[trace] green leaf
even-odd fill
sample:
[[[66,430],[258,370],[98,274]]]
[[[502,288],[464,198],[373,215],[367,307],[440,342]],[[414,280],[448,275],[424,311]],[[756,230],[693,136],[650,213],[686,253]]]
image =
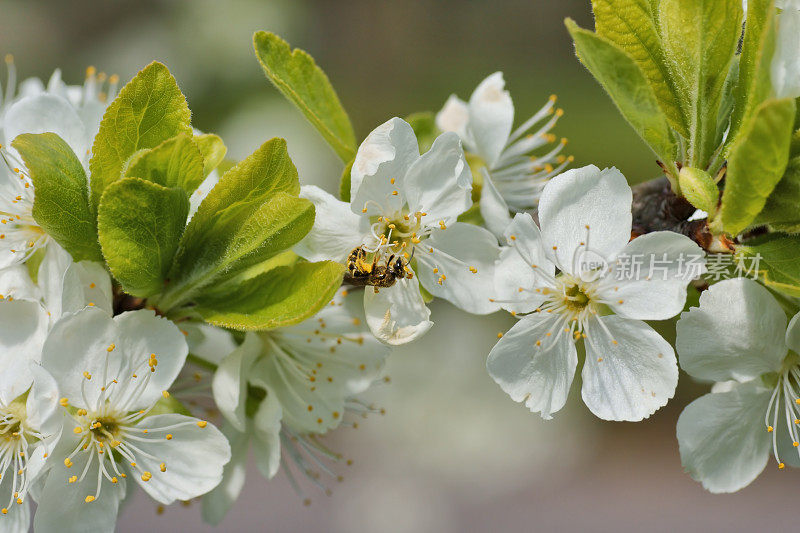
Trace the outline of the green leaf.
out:
[[[759,276],[767,287],[795,297],[800,297],[800,262],[798,258],[800,254],[800,237],[796,236],[774,235],[768,235],[738,248],[737,254],[751,260],[749,264],[757,267]]]
[[[130,157],[140,150],[154,148],[164,141],[183,133],[191,135],[190,112],[187,103],[175,80],[163,64],[154,61],[137,74],[122,90],[106,111],[93,145],[93,154],[90,164],[92,205],[96,208],[106,187],[123,177],[124,169]]]
[[[97,239],[97,229],[94,215],[89,204],[89,194],[86,174],[81,163],[67,143],[54,133],[22,134],[13,141],[12,146],[21,154],[33,182],[35,198],[32,210],[33,218],[43,230],[70,253],[76,261],[86,260],[101,261],[102,257]]]
[[[187,300],[195,290],[224,275],[229,277],[290,247],[301,239],[312,227],[314,216],[314,208],[311,202],[296,197],[300,188],[296,169],[290,160],[284,139],[272,139],[226,173],[201,204],[185,231],[173,269],[171,293],[167,306],[176,305],[172,300]]]
[[[683,167],[680,172],[679,177],[679,183],[681,192],[686,199],[695,207],[709,213],[709,219],[713,219],[716,213],[719,199],[719,190],[717,184],[711,176],[703,170],[690,167]]]
[[[579,28],[572,19],[567,19],[566,25],[574,40],[577,54],[580,60],[607,91],[622,114],[662,161],[669,164],[673,162],[675,147],[667,119],[659,106],[655,95],[640,67],[636,63],[628,54],[606,39],[586,30]]]
[[[735,143],[731,147],[721,210],[722,229],[733,235],[738,234],[749,226],[764,207],[767,199],[784,174],[788,161],[791,133],[795,115],[795,103],[793,99],[773,100],[765,102],[758,107],[754,115]]]
[[[686,121],[689,126],[689,159],[692,167],[707,168],[715,148],[717,121],[724,85],[740,38],[743,13],[740,2],[731,0],[662,0],[660,7],[660,27],[665,53],[681,99]]]
[[[188,197],[182,189],[175,187],[170,188],[135,177],[128,177],[106,187],[98,209],[98,226],[99,238],[106,261],[112,273],[127,293],[140,297],[149,297],[162,291],[187,219],[189,208]]]
[[[734,90],[735,101],[728,138],[729,145],[736,140],[743,125],[747,124],[758,106],[768,98],[772,92],[771,79],[771,62],[775,47],[775,11],[774,0],[749,0],[742,50],[740,57],[738,82]]]
[[[292,50],[287,42],[271,32],[259,31],[254,34],[254,46],[255,52],[267,77],[284,96],[297,106],[304,115],[315,127],[344,162],[350,161],[354,157],[356,148],[355,134],[351,122],[327,76],[316,64],[313,58],[301,49]]]
[[[351,172],[354,161],[355,160],[351,160],[344,168],[340,180],[340,185],[339,189],[340,199],[346,202],[350,202],[351,198]]]
[[[781,180],[769,196],[763,209],[754,222],[759,225],[768,225],[771,230],[792,233],[800,233],[800,156],[790,161],[785,173]]]
[[[138,177],[169,188],[174,187],[181,188],[190,196],[204,180],[204,160],[198,147],[191,136],[186,134],[181,134],[165,141],[153,149],[139,152],[133,156],[126,172],[127,177]]]
[[[201,134],[194,137],[195,144],[198,146],[203,158],[203,174],[205,178],[216,168],[222,163],[228,150],[219,136],[212,134]]]
[[[327,261],[316,263],[300,262],[293,266],[281,266],[250,279],[225,296],[216,298],[204,296],[198,299],[196,310],[206,321],[216,325],[239,330],[262,330],[291,325],[309,318],[330,302],[341,283],[344,267],[337,263]]]
[[[654,13],[653,0],[591,0],[595,17],[596,33],[612,42],[629,55],[641,69],[648,81],[662,110],[668,118],[670,125],[682,135],[688,138],[688,125],[681,110],[679,94],[675,83],[672,78],[665,57]]]

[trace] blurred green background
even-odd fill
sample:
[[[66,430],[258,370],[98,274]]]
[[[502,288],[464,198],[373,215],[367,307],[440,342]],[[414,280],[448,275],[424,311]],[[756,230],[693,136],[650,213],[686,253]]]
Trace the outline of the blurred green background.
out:
[[[576,156],[576,165],[618,166],[633,184],[658,175],[654,157],[618,115],[610,100],[577,61],[562,21],[569,16],[585,27],[593,26],[588,0],[409,0],[393,2],[312,0],[121,0],[110,2],[79,0],[0,0],[0,53],[13,53],[20,76],[48,77],[59,66],[66,81],[80,84],[88,64],[126,80],[152,59],[166,62],[189,100],[195,127],[222,135],[233,158],[242,158],[271,136],[285,136],[302,180],[335,192],[342,165],[299,114],[267,83],[252,52],[251,36],[258,29],[272,30],[312,54],[331,78],[361,137],[388,118],[425,110],[437,111],[452,92],[465,99],[486,75],[502,69],[516,106],[518,123],[530,116],[554,93],[565,112],[554,133],[569,138],[568,152]],[[454,532],[459,531],[705,531],[794,530],[797,472],[778,472],[773,463],[754,485],[733,496],[710,496],[682,472],[673,431],[681,407],[706,390],[683,375],[676,399],[643,424],[600,423],[586,411],[574,386],[569,406],[548,423],[511,401],[487,376],[483,362],[498,333],[512,324],[510,316],[473,317],[460,313],[444,302],[433,305],[434,329],[421,341],[395,351],[388,365],[393,384],[375,389],[369,397],[388,411],[361,423],[359,430],[341,429],[325,441],[355,462],[333,467],[345,478],[328,497],[308,483],[302,485],[313,505],[305,507],[282,474],[268,483],[251,470],[243,495],[219,530],[228,531]],[[158,514],[154,502],[137,493],[122,515],[119,531],[211,531],[200,522],[199,505],[173,506]],[[661,326],[668,336],[675,327],[670,322]]]

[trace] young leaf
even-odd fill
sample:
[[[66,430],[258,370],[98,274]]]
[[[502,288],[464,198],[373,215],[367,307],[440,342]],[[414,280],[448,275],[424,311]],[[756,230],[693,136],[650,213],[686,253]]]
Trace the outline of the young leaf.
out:
[[[758,106],[769,97],[772,90],[770,69],[775,46],[775,0],[749,0],[742,51],[740,56],[738,82],[734,90],[735,101],[728,138],[729,145],[738,138],[739,131],[750,119]]]
[[[683,167],[680,172],[679,177],[679,183],[681,192],[686,199],[695,207],[704,211],[709,214],[709,219],[713,219],[716,213],[719,197],[719,189],[713,178],[709,174],[703,170],[690,167]]]
[[[124,168],[130,157],[140,150],[154,148],[164,141],[181,133],[192,134],[189,107],[175,80],[163,64],[154,61],[137,74],[122,90],[106,111],[93,145],[93,154],[90,164],[92,205],[96,208],[106,187],[124,176]]]
[[[169,188],[176,187],[181,188],[190,196],[204,180],[204,160],[198,147],[195,143],[191,135],[181,134],[163,142],[154,148],[149,150],[137,152],[131,159],[126,171],[126,177],[138,177]]]
[[[566,25],[574,40],[578,57],[609,94],[622,114],[662,161],[668,164],[673,161],[675,149],[667,119],[658,104],[656,97],[643,72],[631,57],[611,42],[589,31],[579,28],[572,19],[567,19]]]
[[[167,302],[182,292],[181,299],[189,298],[191,292],[223,274],[231,276],[249,266],[261,262],[296,243],[310,230],[314,216],[313,204],[297,197],[300,188],[296,169],[290,160],[284,139],[272,139],[226,173],[205,199],[187,227],[180,244],[173,271],[170,292],[174,293]]]
[[[352,124],[326,74],[316,64],[312,57],[300,49],[291,50],[288,43],[273,33],[260,31],[254,34],[254,46],[255,52],[267,77],[284,96],[297,106],[304,115],[315,127],[344,162],[350,161],[355,156],[356,142]]]
[[[203,174],[205,178],[216,168],[221,164],[225,157],[227,149],[222,140],[219,136],[212,134],[201,134],[194,137],[194,142],[198,147],[203,158]]]
[[[187,194],[178,187],[169,188],[135,177],[129,177],[115,182],[106,188],[98,208],[98,226],[99,238],[106,261],[113,275],[128,293],[140,297],[149,297],[162,291],[188,215],[189,205]]]
[[[736,253],[753,260],[749,263],[754,266],[757,262],[760,277],[766,286],[794,297],[800,297],[800,263],[797,259],[800,252],[800,237],[796,236],[774,235],[768,235],[738,248]]]
[[[789,233],[800,233],[800,156],[790,161],[785,173],[778,184],[769,196],[763,209],[754,222],[759,225],[766,224],[774,231],[781,231]]]
[[[758,107],[750,122],[741,133],[738,139],[731,147],[728,162],[728,169],[722,201],[721,212],[722,229],[733,235],[738,234],[749,226],[764,207],[767,198],[783,176],[788,162],[790,141],[795,114],[795,102],[791,98],[780,100],[768,100]]]
[[[709,163],[715,148],[717,120],[724,84],[740,38],[743,13],[740,2],[731,0],[662,0],[660,7],[660,24],[665,53],[678,88],[686,121],[689,126],[689,156],[692,167],[705,168]]]
[[[11,144],[21,155],[27,167],[33,183],[35,196],[32,211],[34,219],[43,230],[71,254],[75,261],[88,260],[101,262],[102,256],[97,238],[97,229],[94,215],[89,204],[89,193],[86,174],[82,165],[67,143],[54,133],[21,134]]]
[[[343,265],[329,261],[316,263],[300,262],[292,266],[281,266],[248,280],[223,297],[218,298],[203,296],[198,298],[196,310],[206,321],[216,325],[239,330],[261,330],[286,326],[300,322],[314,315],[332,299],[342,280]]]
[[[664,54],[651,0],[591,0],[595,17],[596,33],[612,42],[629,55],[638,65],[647,79],[661,108],[667,117],[671,126],[683,136],[688,138],[688,127],[681,109],[678,90],[671,76]]]

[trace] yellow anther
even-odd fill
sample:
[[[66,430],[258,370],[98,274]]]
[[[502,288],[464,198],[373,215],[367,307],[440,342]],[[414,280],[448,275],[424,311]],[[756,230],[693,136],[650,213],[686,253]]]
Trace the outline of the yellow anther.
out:
[[[114,345],[116,344],[112,343],[107,347],[107,352],[110,352],[114,350],[116,346]]]
[[[778,468],[782,470],[783,469],[785,468],[785,465],[782,461],[780,464],[779,462]]]
[[[112,483],[117,484],[118,482],[118,478],[116,477],[112,477],[111,480]]]
[[[148,481],[152,478],[152,474],[149,472],[146,471],[142,473],[141,478],[144,482]]]
[[[86,495],[85,501],[86,503],[90,503],[94,501],[95,499],[95,497],[91,495],[87,496]]]
[[[470,272],[475,273],[477,273],[477,268],[473,266],[470,266],[469,268]]]
[[[88,413],[87,412],[85,409],[81,408],[82,409],[77,409],[79,410],[75,413],[79,416],[84,416]]]
[[[68,479],[68,483],[75,483],[77,481],[77,477],[75,474]]]
[[[197,426],[201,428],[205,428],[207,425],[207,421],[202,421],[202,420],[197,422]]]
[[[392,190],[392,195],[395,196],[396,196],[400,193],[396,190],[394,190],[393,192]]]
[[[166,399],[170,397],[170,393],[169,392],[165,390],[166,391],[162,391],[162,396]]]
[[[82,427],[78,426],[76,427],[75,427],[73,431],[75,434],[79,434],[82,433],[83,430]]]
[[[88,371],[84,371],[83,374],[84,378],[88,380],[91,380],[91,375]]]
[[[160,471],[162,472],[166,472],[166,464],[162,462],[160,465]]]
[[[502,332],[498,332],[497,337],[499,339],[501,339],[503,337],[503,333]]]
[[[88,66],[86,70],[86,76],[89,77],[94,76],[96,73],[96,68],[93,66]]]
[[[771,432],[770,433],[774,431],[774,430],[773,426],[767,426],[767,432]]]
[[[66,397],[62,397],[59,401],[60,405],[64,407],[67,407],[69,403],[68,399]]]
[[[64,465],[68,468],[69,468],[74,465],[70,458],[66,458],[64,461]]]

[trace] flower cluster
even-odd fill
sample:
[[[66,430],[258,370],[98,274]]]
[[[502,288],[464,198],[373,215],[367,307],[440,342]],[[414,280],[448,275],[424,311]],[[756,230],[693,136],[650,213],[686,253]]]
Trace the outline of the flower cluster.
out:
[[[477,316],[506,311],[518,321],[497,339],[486,360],[487,373],[511,399],[548,420],[566,405],[578,372],[582,402],[601,420],[638,422],[652,415],[674,397],[681,367],[690,377],[715,383],[710,393],[689,404],[678,420],[677,437],[685,469],[712,492],[736,491],[754,480],[773,455],[780,469],[800,465],[800,290],[797,284],[797,204],[777,216],[796,189],[800,154],[795,98],[800,92],[799,4],[792,0],[748,16],[768,16],[778,29],[766,99],[757,106],[715,108],[713,142],[687,131],[675,116],[657,115],[644,125],[643,136],[659,156],[667,179],[656,183],[656,208],[638,197],[618,168],[574,167],[552,131],[562,113],[554,98],[514,130],[515,108],[500,71],[483,80],[466,103],[453,95],[423,129],[418,121],[393,117],[357,143],[348,118],[320,67],[273,34],[256,33],[256,52],[268,77],[305,113],[345,163],[340,197],[301,182],[281,138],[268,141],[240,163],[228,162],[221,138],[192,129],[186,101],[165,66],[153,62],[117,92],[118,79],[89,69],[83,87],[67,86],[57,70],[46,86],[36,79],[19,84],[11,58],[0,107],[0,529],[13,532],[114,531],[121,503],[138,487],[162,506],[203,496],[203,518],[220,524],[242,491],[251,450],[260,474],[270,480],[282,469],[305,502],[308,485],[328,494],[344,455],[325,444],[325,434],[382,410],[360,398],[372,386],[388,380],[383,368],[393,346],[414,342],[434,326],[429,305],[436,297]],[[631,95],[604,73],[601,59],[614,56],[614,43],[570,24],[580,56],[628,114]],[[639,70],[640,112],[660,113],[663,107],[632,55],[622,50],[616,59]],[[742,193],[761,185],[742,180],[772,174],[772,189]],[[738,36],[743,15],[736,2],[728,21]],[[731,267],[758,259],[745,276]],[[302,84],[276,72],[304,72]],[[678,339],[672,344],[665,332],[674,325]],[[755,45],[745,32],[742,54]],[[725,251],[725,262],[706,253]],[[644,220],[644,211],[664,219]],[[666,138],[652,137],[662,125]]]

